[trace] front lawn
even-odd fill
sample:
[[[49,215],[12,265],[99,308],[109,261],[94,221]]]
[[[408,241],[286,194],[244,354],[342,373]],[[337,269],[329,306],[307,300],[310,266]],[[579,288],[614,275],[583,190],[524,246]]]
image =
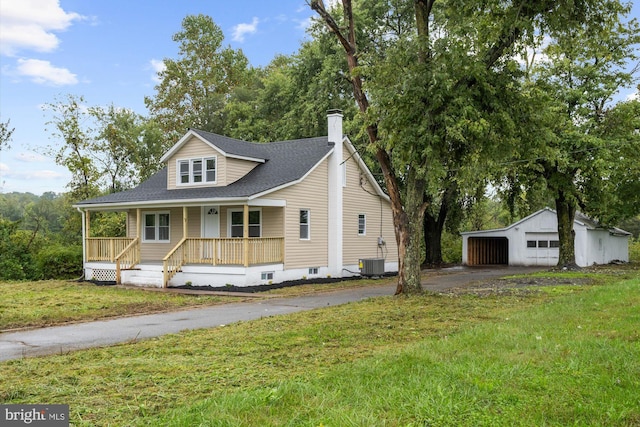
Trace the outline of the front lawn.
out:
[[[71,282],[56,280],[49,281],[21,282],[0,282],[0,331],[26,327],[43,327],[77,321],[87,321],[112,317],[157,312],[197,306],[217,304],[230,300],[230,297],[181,295],[147,291],[139,289],[128,289],[111,286],[99,286],[89,283]]]
[[[640,331],[640,276],[633,272],[634,278],[598,275],[592,284],[560,285],[557,293],[522,287],[511,292],[426,295],[414,297],[384,297],[341,306],[229,325],[221,328],[191,331],[136,343],[55,356],[1,362],[0,403],[70,403],[72,425],[154,425],[193,426],[281,425],[336,426],[385,425],[390,426],[637,425],[640,421]]]

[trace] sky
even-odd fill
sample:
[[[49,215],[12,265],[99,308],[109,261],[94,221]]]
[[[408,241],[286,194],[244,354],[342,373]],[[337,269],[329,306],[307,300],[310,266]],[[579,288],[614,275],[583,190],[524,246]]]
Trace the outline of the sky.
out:
[[[68,95],[84,96],[87,106],[114,106],[132,109],[142,115],[147,115],[143,97],[154,96],[158,70],[164,58],[178,59],[178,46],[171,37],[180,30],[182,20],[186,15],[208,14],[226,35],[223,45],[242,50],[253,66],[265,66],[278,54],[290,55],[296,52],[307,37],[305,31],[313,14],[305,0],[89,0],[0,0],[0,122],[10,121],[10,128],[15,128],[9,150],[0,151],[0,192],[64,193],[71,176],[66,168],[56,165],[54,159],[44,155],[45,147],[59,144],[46,129],[50,117],[42,107]],[[630,88],[619,95],[621,100],[634,95],[635,89]],[[632,16],[640,17],[640,4],[633,4]]]
[[[15,128],[9,150],[0,152],[0,192],[28,192],[39,194],[50,191],[58,193],[67,191],[66,185],[72,177],[65,167],[56,165],[54,160],[43,154],[43,148],[59,143],[46,130],[50,116],[46,115],[42,107],[70,94],[84,97],[88,106],[114,106],[128,108],[147,116],[143,97],[154,95],[158,69],[164,58],[178,59],[178,46],[171,37],[181,30],[181,22],[186,15],[208,14],[226,35],[223,45],[242,50],[253,66],[265,66],[278,54],[294,54],[307,37],[305,32],[313,13],[304,0],[233,0],[0,0],[0,122],[10,121],[10,128]]]

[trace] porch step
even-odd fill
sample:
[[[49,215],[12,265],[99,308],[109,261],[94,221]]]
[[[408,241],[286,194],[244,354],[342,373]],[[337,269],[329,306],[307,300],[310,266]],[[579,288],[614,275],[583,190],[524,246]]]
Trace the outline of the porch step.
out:
[[[127,278],[125,284],[138,286],[155,287],[162,287],[163,281],[163,273],[154,271],[142,270],[135,270]]]

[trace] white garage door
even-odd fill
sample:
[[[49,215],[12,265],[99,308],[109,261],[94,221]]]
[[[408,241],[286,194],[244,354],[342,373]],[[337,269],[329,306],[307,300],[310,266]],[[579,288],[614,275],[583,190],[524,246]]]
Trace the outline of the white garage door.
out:
[[[556,233],[526,233],[526,246],[525,255],[528,265],[552,266],[557,265],[559,257],[559,241]]]

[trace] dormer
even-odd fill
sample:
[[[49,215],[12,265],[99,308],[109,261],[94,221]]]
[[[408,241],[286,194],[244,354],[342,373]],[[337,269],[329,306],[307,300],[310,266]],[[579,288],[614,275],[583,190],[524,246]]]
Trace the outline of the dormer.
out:
[[[257,166],[266,162],[267,157],[260,144],[246,142],[191,128],[161,159],[167,166],[167,189],[176,189],[226,186],[236,181],[244,176]]]

